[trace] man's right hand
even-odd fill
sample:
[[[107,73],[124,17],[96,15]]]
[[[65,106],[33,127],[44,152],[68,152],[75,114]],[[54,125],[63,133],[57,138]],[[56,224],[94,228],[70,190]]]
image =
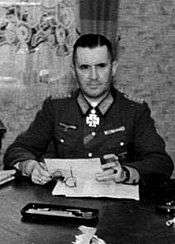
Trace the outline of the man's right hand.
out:
[[[21,171],[22,175],[31,177],[32,182],[36,183],[37,184],[43,185],[52,180],[52,176],[49,172],[47,168],[45,163],[36,161],[37,160],[25,160],[27,161],[20,162],[18,166],[18,169]]]
[[[51,179],[52,181],[52,179],[51,175],[47,169],[46,164],[41,162],[37,162],[34,166],[31,174],[31,178],[32,182],[36,183],[37,184],[43,185],[50,181]]]

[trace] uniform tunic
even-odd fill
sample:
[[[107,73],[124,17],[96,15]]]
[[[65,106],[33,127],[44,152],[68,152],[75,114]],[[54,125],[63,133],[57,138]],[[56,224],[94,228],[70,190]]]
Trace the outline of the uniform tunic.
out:
[[[154,121],[150,115],[150,110],[146,102],[140,103],[127,98],[124,94],[111,87],[111,93],[101,102],[96,111],[97,115],[100,119],[100,124],[91,128],[86,122],[89,112],[89,104],[83,96],[80,91],[75,92],[70,98],[58,99],[50,97],[45,100],[41,109],[37,114],[27,131],[18,136],[12,145],[9,146],[4,157],[4,163],[6,168],[11,167],[18,162],[30,159],[40,160],[45,155],[48,150],[48,145],[52,144],[52,157],[59,158],[82,158],[101,157],[105,154],[112,153],[119,156],[120,164],[136,168],[140,175],[146,175],[159,174],[169,177],[173,169],[173,163],[171,159],[165,151],[165,145],[163,140],[158,134],[154,125]]]

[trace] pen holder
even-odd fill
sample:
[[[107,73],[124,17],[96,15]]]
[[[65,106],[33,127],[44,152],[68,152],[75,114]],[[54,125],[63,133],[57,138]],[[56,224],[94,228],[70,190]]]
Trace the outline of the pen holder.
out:
[[[65,223],[72,222],[76,224],[87,224],[91,226],[93,226],[97,224],[98,220],[98,215],[99,213],[97,209],[86,208],[70,206],[56,205],[49,204],[43,203],[29,203],[21,210],[22,218],[23,221],[37,222],[42,223]]]

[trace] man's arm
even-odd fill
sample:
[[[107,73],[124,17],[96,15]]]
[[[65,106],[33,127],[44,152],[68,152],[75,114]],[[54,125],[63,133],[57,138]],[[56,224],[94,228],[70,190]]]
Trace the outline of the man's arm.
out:
[[[165,150],[165,144],[163,140],[157,132],[156,127],[155,129],[154,121],[151,117],[150,109],[146,103],[145,103],[140,106],[139,110],[136,111],[134,131],[134,146],[135,160],[127,164],[126,166],[133,167],[139,172],[140,178],[144,180],[153,176],[161,176],[169,178],[171,175],[174,167],[171,159]]]
[[[168,155],[165,150],[165,144],[162,138],[158,134],[156,130],[154,125],[154,121],[150,115],[150,110],[145,102],[144,104],[137,106],[135,112],[134,128],[133,135],[134,133],[134,138],[132,142],[132,152],[133,160],[128,162],[129,163],[120,164],[120,161],[117,155],[112,154],[104,155],[105,161],[102,166],[103,172],[98,174],[97,175],[97,180],[104,181],[113,179],[117,183],[137,184],[140,180],[144,184],[150,182],[155,182],[160,180],[169,178],[173,170],[173,163],[171,159]]]
[[[140,176],[137,170],[134,168],[126,166],[122,166],[119,161],[119,158],[114,154],[107,154],[103,156],[102,161],[102,168],[103,172],[99,173],[96,174],[96,179],[99,181],[104,181],[113,180],[117,183],[136,184],[140,183],[139,182]]]
[[[19,162],[24,162],[27,160],[34,160],[38,161],[42,156],[47,148],[48,144],[52,138],[53,133],[54,119],[53,111],[54,109],[50,98],[46,99],[42,107],[42,108],[37,114],[34,120],[29,127],[28,130],[23,133],[17,137],[15,141],[9,146],[4,156],[4,164],[5,168],[10,168],[12,167]]]

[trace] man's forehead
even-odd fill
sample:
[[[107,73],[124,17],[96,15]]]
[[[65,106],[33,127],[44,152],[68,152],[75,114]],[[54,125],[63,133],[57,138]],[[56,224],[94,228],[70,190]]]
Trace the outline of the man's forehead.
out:
[[[108,61],[109,57],[109,53],[107,47],[105,46],[98,46],[93,48],[83,47],[78,47],[77,50],[76,56],[78,63],[83,63],[104,62]]]

